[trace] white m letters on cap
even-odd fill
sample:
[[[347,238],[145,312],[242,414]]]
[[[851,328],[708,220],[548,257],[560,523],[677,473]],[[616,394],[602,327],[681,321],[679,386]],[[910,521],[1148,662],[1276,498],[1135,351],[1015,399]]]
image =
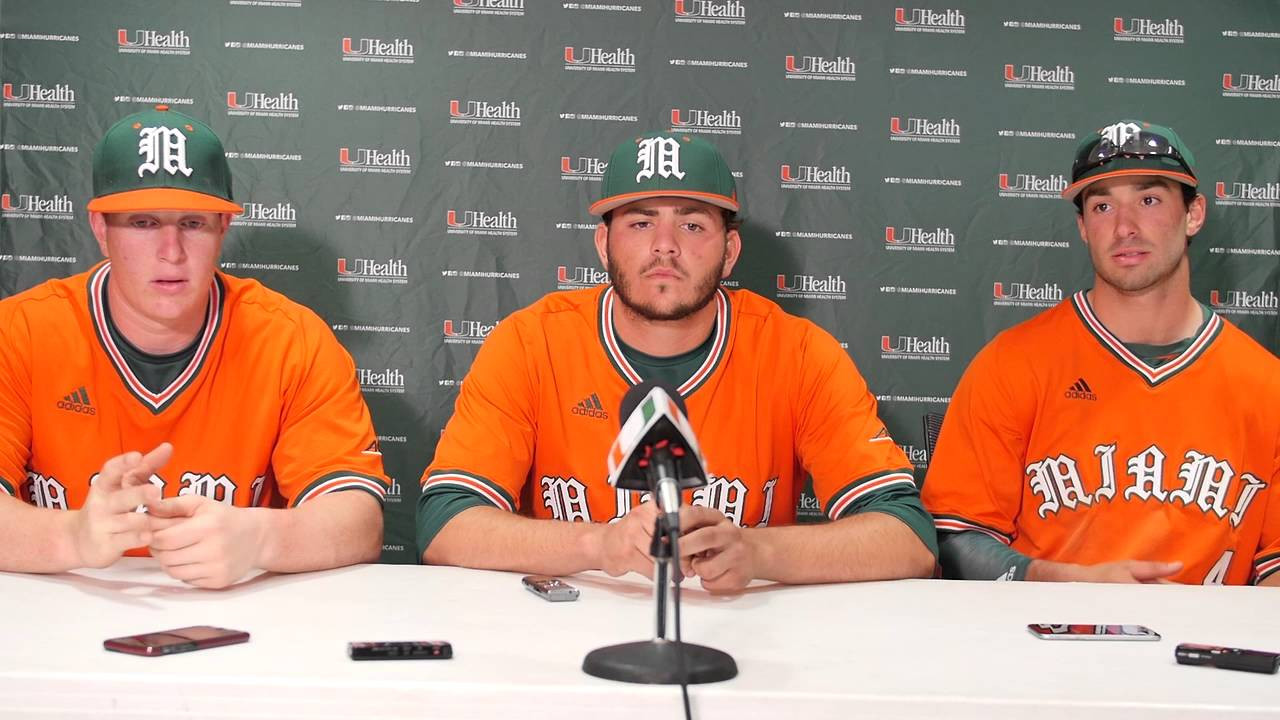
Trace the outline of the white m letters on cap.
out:
[[[661,177],[683,179],[684,174],[680,167],[679,155],[680,145],[676,140],[670,138],[655,137],[644,139],[638,143],[637,163],[641,166],[635,178],[636,182],[646,178],[651,178],[656,174]]]
[[[155,173],[163,170],[171,175],[180,172],[185,176],[190,176],[193,170],[187,166],[185,147],[185,135],[178,130],[165,127],[145,127],[139,131],[139,155],[145,159],[138,165],[137,173],[140,178],[146,173]]]
[[[1131,138],[1139,133],[1141,129],[1137,124],[1131,123],[1119,122],[1102,129],[1099,134],[1113,145],[1118,147],[1121,146]]]

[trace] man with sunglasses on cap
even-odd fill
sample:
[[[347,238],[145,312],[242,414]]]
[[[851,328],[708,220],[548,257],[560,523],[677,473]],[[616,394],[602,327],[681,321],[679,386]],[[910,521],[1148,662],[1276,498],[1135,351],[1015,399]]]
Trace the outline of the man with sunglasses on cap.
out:
[[[722,288],[742,250],[734,179],[719,152],[704,140],[684,135],[652,134],[625,141],[611,157],[593,213],[600,216],[594,247],[612,282],[596,288],[554,293],[501,321],[477,354],[423,481],[418,517],[418,542],[424,562],[559,575],[597,568],[615,576],[631,571],[652,575],[650,544],[656,511],[635,492],[611,488],[607,481],[606,458],[619,427],[618,407],[628,389],[647,380],[665,381],[682,395],[712,478],[680,512],[682,570],[713,592],[737,592],[755,577],[795,584],[927,576],[935,566],[933,523],[919,502],[909,463],[876,416],[876,403],[846,352],[825,331],[752,292]],[[796,505],[808,473],[830,523],[795,526]]]
[[[939,532],[944,576],[977,579],[1280,585],[1280,359],[1191,296],[1188,246],[1205,222],[1206,200],[1199,194],[1193,156],[1173,129],[1124,119],[1089,134],[1079,146],[1065,197],[1076,205],[1078,229],[1095,269],[1093,287],[998,335],[973,360],[952,397],[925,485],[924,499]]]
[[[295,572],[377,560],[381,549],[382,503],[387,487],[370,416],[356,383],[354,363],[318,315],[255,282],[217,272],[219,253],[232,216],[243,211],[231,198],[231,175],[221,143],[207,125],[162,106],[126,117],[111,127],[94,151],[93,198],[88,204],[90,229],[106,259],[80,275],[49,281],[0,302],[0,565],[0,571],[52,572],[109,565],[123,555],[151,554],[172,577],[203,588],[228,586],[253,569]]]

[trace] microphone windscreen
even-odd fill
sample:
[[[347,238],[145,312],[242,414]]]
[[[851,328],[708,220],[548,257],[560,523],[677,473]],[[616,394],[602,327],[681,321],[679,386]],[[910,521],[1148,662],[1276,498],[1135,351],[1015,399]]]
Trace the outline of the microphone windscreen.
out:
[[[647,396],[652,389],[659,385],[653,381],[645,381],[631,387],[624,395],[620,404],[620,409],[618,417],[620,424],[625,422],[645,396]]]
[[[650,380],[646,380],[630,388],[623,397],[620,404],[619,423],[624,423],[639,404],[655,387],[664,390],[681,413],[687,417],[687,410],[684,400],[676,389],[667,383]]]

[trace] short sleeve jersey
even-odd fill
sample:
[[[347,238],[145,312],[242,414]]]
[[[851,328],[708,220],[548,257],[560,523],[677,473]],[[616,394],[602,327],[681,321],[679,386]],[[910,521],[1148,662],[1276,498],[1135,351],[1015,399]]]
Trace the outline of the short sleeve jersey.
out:
[[[877,417],[876,403],[847,354],[831,336],[807,320],[786,314],[775,304],[746,290],[716,292],[716,322],[711,350],[705,362],[678,386],[707,463],[710,485],[687,493],[686,502],[711,506],[743,527],[790,524],[808,473],[813,475],[816,496],[827,517],[839,518],[881,489],[915,485],[908,463]],[[601,522],[622,517],[641,500],[639,493],[609,487],[606,456],[619,428],[618,408],[624,393],[641,378],[621,352],[611,321],[616,295],[610,286],[554,293],[502,321],[489,335],[464,381],[452,416],[423,479],[424,492],[464,488],[500,508],[542,518]]]
[[[1000,334],[976,356],[957,388],[946,416],[922,496],[939,532],[980,531],[1033,558],[1087,564],[1133,559],[1184,562],[1174,581],[1241,584],[1262,579],[1280,568],[1280,405],[1280,360],[1216,313],[1180,355],[1153,369],[1132,353],[1097,319],[1083,291],[1057,306]]]
[[[90,484],[106,459],[131,450],[146,451],[167,440],[175,446],[172,459],[152,479],[166,497],[194,493],[236,506],[295,506],[328,492],[356,489],[384,500],[387,484],[371,419],[356,381],[353,361],[316,314],[254,281],[217,274],[210,290],[207,320],[190,363],[168,387],[153,393],[132,372],[107,327],[102,304],[111,263],[105,262],[86,273],[44,283],[0,302],[0,436],[0,491],[41,507],[75,509],[83,504]]]

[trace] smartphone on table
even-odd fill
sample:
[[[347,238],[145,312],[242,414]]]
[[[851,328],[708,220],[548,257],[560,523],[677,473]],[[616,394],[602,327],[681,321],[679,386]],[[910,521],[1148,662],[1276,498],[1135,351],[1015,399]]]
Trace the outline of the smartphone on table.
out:
[[[145,656],[158,656],[192,651],[225,645],[247,642],[250,636],[247,632],[212,626],[192,626],[176,629],[114,638],[104,641],[104,648],[113,651]]]
[[[562,602],[578,600],[579,592],[577,588],[555,577],[540,575],[530,575],[522,578],[522,583],[525,588],[534,594],[550,602]]]
[[[1041,639],[1052,640],[1120,640],[1151,641],[1160,640],[1160,635],[1146,626],[1140,625],[1054,624],[1030,624],[1026,627],[1032,634]]]

